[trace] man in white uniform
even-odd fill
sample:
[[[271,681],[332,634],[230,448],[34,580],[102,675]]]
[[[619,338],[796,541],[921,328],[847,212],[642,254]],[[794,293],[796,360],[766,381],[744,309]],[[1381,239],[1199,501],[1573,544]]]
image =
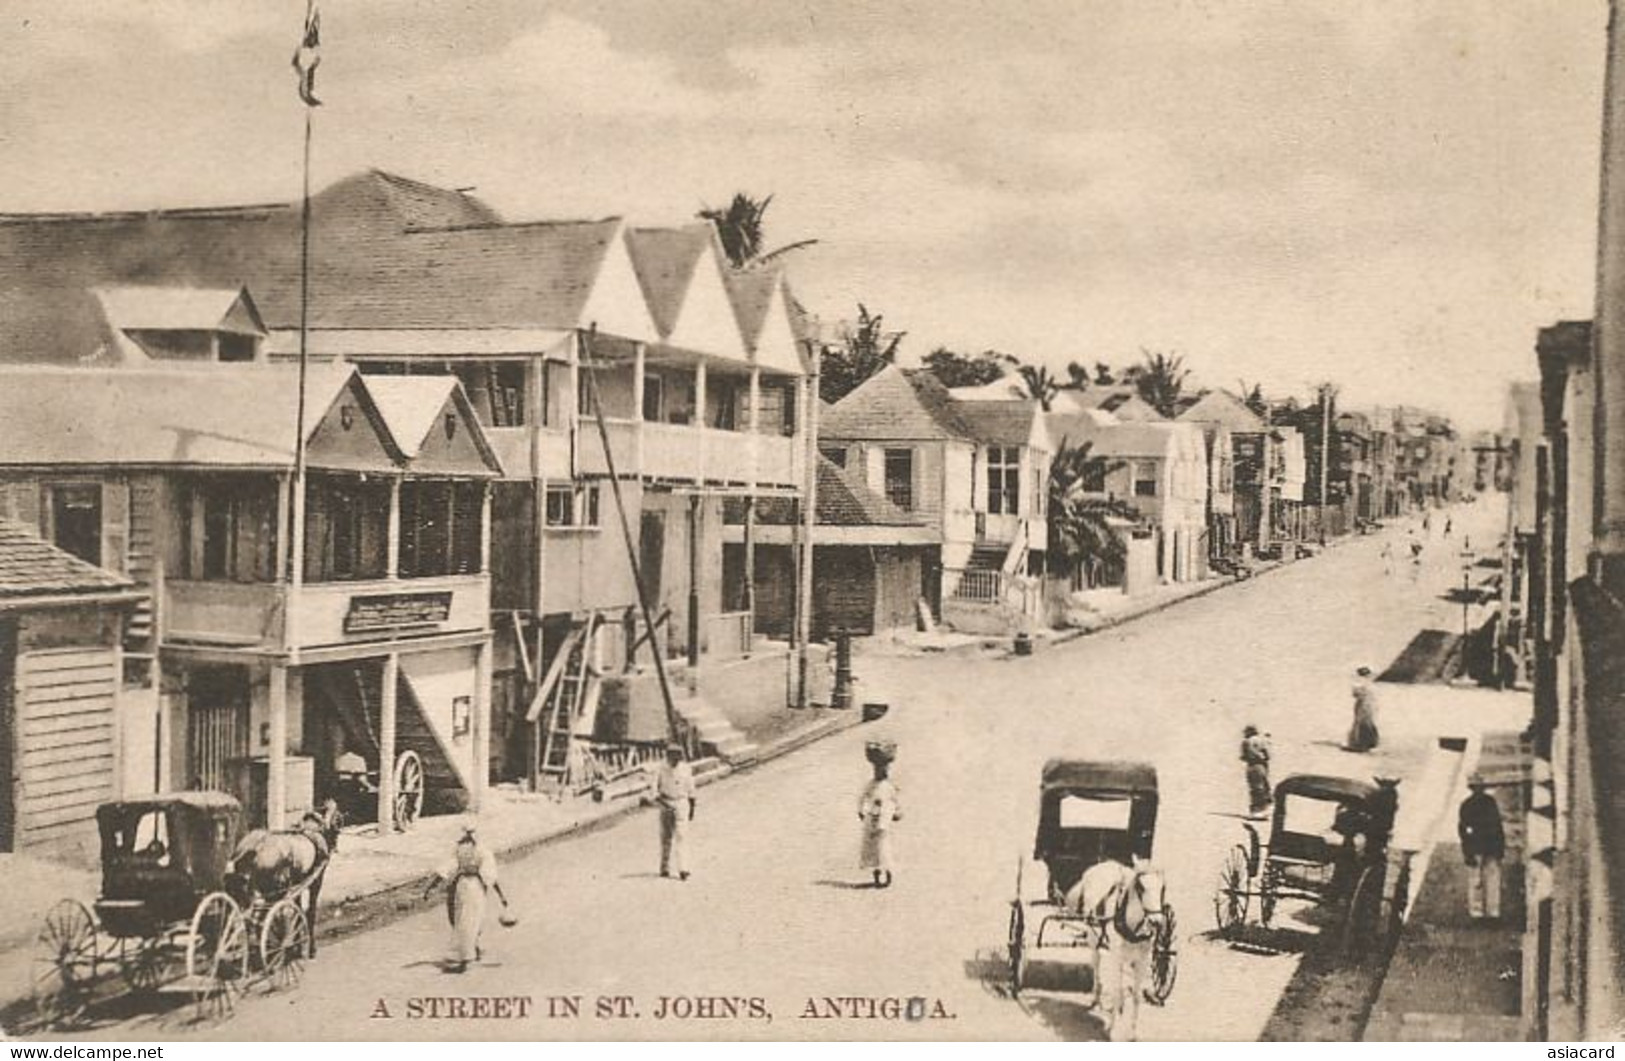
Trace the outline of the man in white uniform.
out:
[[[689,824],[694,816],[696,805],[694,778],[681,746],[674,743],[668,745],[665,761],[658,772],[656,783],[656,798],[660,808],[661,876],[669,877],[674,871],[680,880],[686,881],[690,876],[686,860],[686,847]]]

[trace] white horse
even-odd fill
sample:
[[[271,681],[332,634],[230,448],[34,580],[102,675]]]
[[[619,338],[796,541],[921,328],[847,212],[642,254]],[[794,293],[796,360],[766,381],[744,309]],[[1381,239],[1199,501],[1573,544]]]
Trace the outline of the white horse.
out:
[[[1164,873],[1142,862],[1133,867],[1108,859],[1089,868],[1065,897],[1065,906],[1080,913],[1097,931],[1096,970],[1096,998],[1107,1031],[1113,1041],[1133,1041],[1137,1036],[1138,1008],[1151,972],[1152,944],[1167,919]]]

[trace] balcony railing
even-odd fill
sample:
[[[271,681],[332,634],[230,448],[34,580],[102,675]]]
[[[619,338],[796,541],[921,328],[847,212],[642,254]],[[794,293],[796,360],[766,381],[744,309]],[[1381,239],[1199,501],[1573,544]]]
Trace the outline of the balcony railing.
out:
[[[796,486],[799,482],[800,458],[797,438],[763,434],[753,437],[747,432],[636,420],[604,419],[617,473],[665,480]],[[609,473],[596,421],[588,419],[581,422],[578,449],[580,470],[586,475],[604,475]]]

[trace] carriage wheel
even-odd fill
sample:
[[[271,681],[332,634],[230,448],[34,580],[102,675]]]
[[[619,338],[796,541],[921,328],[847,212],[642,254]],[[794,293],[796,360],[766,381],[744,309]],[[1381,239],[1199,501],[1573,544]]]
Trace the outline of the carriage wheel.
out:
[[[145,937],[140,939],[123,941],[121,945],[119,967],[121,976],[132,993],[139,995],[146,995],[156,991],[164,980],[167,964],[165,941],[158,937]]]
[[[234,1008],[235,996],[241,992],[248,969],[248,930],[240,906],[225,893],[216,892],[205,896],[194,913],[187,943],[187,974],[202,1016],[226,1016]]]
[[[1026,970],[1027,957],[1024,937],[1025,931],[1025,914],[1021,899],[1013,900],[1009,928],[1008,954],[1009,958],[1012,996],[1019,993],[1023,986]]]
[[[1171,995],[1178,974],[1177,920],[1174,908],[1169,903],[1166,907],[1166,916],[1152,943],[1151,968],[1152,982],[1145,992],[1147,1000],[1156,1005],[1163,1005]]]
[[[258,943],[261,967],[270,990],[297,985],[301,977],[309,940],[308,924],[302,910],[290,899],[284,898],[273,905],[261,926]]]
[[[394,766],[395,783],[394,812],[395,827],[401,831],[408,831],[415,823],[421,814],[424,792],[424,770],[421,758],[415,751],[409,749],[399,753]]]
[[[1230,850],[1221,869],[1214,897],[1214,909],[1217,926],[1221,935],[1228,935],[1236,928],[1245,923],[1250,900],[1247,850],[1239,844]]]
[[[63,899],[48,911],[38,937],[32,971],[33,995],[36,1011],[43,1022],[50,1026],[69,1023],[81,1016],[89,1003],[99,958],[96,926],[90,911],[79,901]]]
[[[1349,900],[1342,925],[1341,942],[1343,951],[1351,957],[1363,956],[1381,930],[1380,918],[1382,906],[1381,890],[1384,876],[1379,866],[1368,866],[1361,873]]]

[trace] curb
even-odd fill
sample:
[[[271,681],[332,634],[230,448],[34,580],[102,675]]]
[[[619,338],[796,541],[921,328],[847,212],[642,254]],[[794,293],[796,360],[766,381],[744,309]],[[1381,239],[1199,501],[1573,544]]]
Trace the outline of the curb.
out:
[[[383,927],[441,902],[438,897],[423,895],[438,875],[420,872],[405,879],[383,883],[364,892],[322,902],[317,913],[317,923],[322,926],[321,942],[326,945],[362,932]],[[697,787],[704,787],[731,776],[748,773],[767,763],[863,723],[861,712],[854,709],[791,733],[761,747],[756,758],[737,767],[725,766],[696,779]],[[543,848],[602,831],[651,807],[640,799],[628,799],[620,805],[549,832],[517,840],[493,852],[502,864],[521,859]],[[30,932],[0,943],[0,957],[8,959],[31,947],[35,936]],[[11,1009],[28,1001],[8,987],[0,989],[0,1009],[6,1009],[9,1023]]]
[[[1258,566],[1246,579],[1231,578],[1214,580],[1211,585],[1205,585],[1188,593],[1136,610],[1129,611],[1105,618],[1100,624],[1091,628],[1074,628],[1059,632],[1047,639],[1047,645],[1051,647],[1107,631],[1145,617],[1159,613],[1189,601],[1201,598],[1231,587],[1245,584],[1298,562],[1275,561]]]

